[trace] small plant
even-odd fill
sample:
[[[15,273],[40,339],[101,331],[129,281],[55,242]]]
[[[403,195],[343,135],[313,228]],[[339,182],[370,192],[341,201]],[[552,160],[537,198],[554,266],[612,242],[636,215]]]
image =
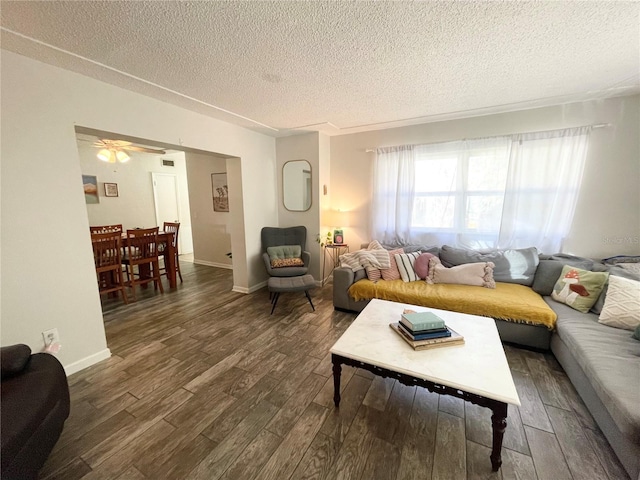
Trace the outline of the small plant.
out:
[[[319,232],[316,237],[316,241],[322,248],[323,246],[332,244],[332,240],[331,231],[328,231],[325,237],[323,238]]]

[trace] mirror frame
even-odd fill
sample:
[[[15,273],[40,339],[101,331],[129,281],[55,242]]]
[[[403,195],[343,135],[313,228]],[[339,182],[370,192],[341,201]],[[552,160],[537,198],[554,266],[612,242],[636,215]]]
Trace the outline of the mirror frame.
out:
[[[305,212],[310,210],[313,204],[313,170],[311,165],[309,161],[305,159],[297,159],[295,160],[290,160],[285,162],[282,167],[282,202],[284,207],[287,211],[294,212]],[[303,210],[293,210],[287,207],[285,200],[285,190],[286,186],[285,179],[285,169],[286,165],[293,162],[305,162],[308,166],[308,170],[310,177],[311,181],[309,187],[309,204],[307,208]],[[303,171],[307,171],[306,167]]]

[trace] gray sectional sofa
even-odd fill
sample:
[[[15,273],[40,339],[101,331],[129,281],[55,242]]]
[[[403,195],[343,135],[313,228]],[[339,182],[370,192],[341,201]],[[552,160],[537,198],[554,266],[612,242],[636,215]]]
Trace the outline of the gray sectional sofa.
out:
[[[532,287],[558,316],[556,326],[552,332],[542,327],[496,320],[497,328],[503,341],[525,346],[551,350],[565,371],[630,476],[634,480],[640,480],[640,341],[632,338],[632,331],[610,327],[597,322],[606,294],[606,288],[590,313],[582,313],[552,299],[549,295],[565,264],[588,270],[607,271],[612,274],[640,281],[640,276],[629,272],[617,266],[605,265],[591,259],[559,254],[552,256],[540,256]],[[348,291],[351,284],[365,277],[364,271],[353,272],[350,268],[337,268],[334,272],[334,308],[360,312],[369,301],[355,301],[349,295]]]

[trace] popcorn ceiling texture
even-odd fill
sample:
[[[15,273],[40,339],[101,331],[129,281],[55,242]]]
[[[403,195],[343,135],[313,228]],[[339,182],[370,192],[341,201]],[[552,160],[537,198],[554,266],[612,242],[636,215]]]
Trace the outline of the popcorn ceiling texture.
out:
[[[196,2],[27,1],[2,3],[2,47],[16,52],[215,117],[279,136],[296,127],[323,124],[316,128],[333,134],[384,127],[383,122],[415,122],[458,117],[639,92],[640,62],[640,4],[631,2]],[[201,104],[50,48],[47,44],[68,51],[206,103]],[[225,109],[246,119],[214,109]]]

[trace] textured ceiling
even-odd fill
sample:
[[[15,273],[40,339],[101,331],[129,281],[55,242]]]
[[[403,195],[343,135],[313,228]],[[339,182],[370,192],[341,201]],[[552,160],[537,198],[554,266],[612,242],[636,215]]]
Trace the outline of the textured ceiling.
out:
[[[335,2],[313,1],[309,2],[49,1],[3,1],[1,6],[2,48],[118,85],[196,111],[276,136],[311,129],[337,134],[612,96],[640,91],[640,4],[633,2]]]

